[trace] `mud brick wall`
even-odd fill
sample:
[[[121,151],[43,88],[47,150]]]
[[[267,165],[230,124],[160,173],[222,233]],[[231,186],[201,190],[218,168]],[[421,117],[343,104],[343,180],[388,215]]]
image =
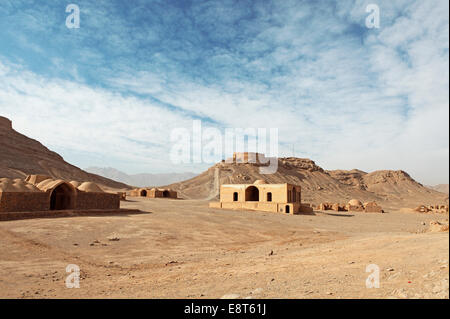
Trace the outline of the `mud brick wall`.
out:
[[[164,191],[158,190],[157,190],[154,192],[148,193],[147,197],[159,198],[163,198],[164,196]],[[168,192],[168,196],[165,198],[172,198],[176,199],[177,197],[177,192],[175,191],[166,191]]]
[[[0,212],[40,211],[49,210],[50,206],[49,194],[42,192],[2,192],[0,195]]]
[[[377,205],[371,204],[367,205],[366,204],[365,211],[365,212],[370,213],[383,213],[382,207]]]
[[[361,206],[347,205],[347,207],[346,207],[348,211],[357,211],[361,212],[364,211],[364,207]]]
[[[77,195],[76,205],[76,209],[81,209],[85,210],[92,209],[120,209],[120,194],[104,193],[93,193],[83,192],[79,191]]]
[[[176,199],[177,197],[177,192],[175,191],[169,191],[169,198],[173,198]]]

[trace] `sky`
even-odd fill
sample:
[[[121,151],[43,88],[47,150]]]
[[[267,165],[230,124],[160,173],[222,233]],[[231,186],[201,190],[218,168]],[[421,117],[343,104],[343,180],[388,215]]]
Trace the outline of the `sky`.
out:
[[[396,1],[289,1],[251,0],[227,1],[147,1],[142,0],[52,1],[0,0],[0,115],[10,118],[16,130],[39,141],[64,157],[66,161],[83,168],[91,166],[113,167],[129,174],[141,173],[200,172],[212,165],[207,163],[174,164],[169,156],[174,144],[170,134],[177,128],[192,129],[194,120],[200,120],[203,128],[214,127],[223,132],[228,128],[278,128],[279,156],[309,157],[325,169],[360,169],[368,172],[383,169],[403,169],[422,184],[449,183],[449,4],[447,0]],[[80,28],[68,28],[66,7],[72,2],[80,8]],[[380,28],[367,28],[367,4],[379,6]]]

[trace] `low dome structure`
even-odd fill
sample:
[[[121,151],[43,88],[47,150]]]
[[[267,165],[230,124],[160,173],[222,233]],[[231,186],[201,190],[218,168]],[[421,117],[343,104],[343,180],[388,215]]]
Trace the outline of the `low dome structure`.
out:
[[[5,192],[3,193],[10,192],[39,192],[39,189],[37,188],[33,185],[20,179],[16,179],[2,178],[0,180],[0,192]]]
[[[51,179],[47,179],[40,182],[36,185],[36,187],[43,191],[46,191],[48,189],[47,185],[51,184],[56,181],[54,180],[50,178]]]
[[[46,192],[55,189],[59,186],[64,184],[65,185],[73,192],[75,192],[75,187],[71,184],[61,179],[47,179],[43,181],[36,185],[36,187],[42,191]]]
[[[36,185],[43,181],[48,179],[52,179],[53,178],[47,175],[28,175],[25,181],[34,185]]]
[[[76,188],[78,188],[82,183],[78,181],[70,181],[70,185],[71,184]]]
[[[348,204],[354,206],[363,206],[363,204],[361,203],[362,202],[356,199],[353,199],[349,201]]]
[[[79,190],[86,192],[99,193],[103,193],[103,190],[96,184],[92,182],[84,182],[78,187],[78,191]]]

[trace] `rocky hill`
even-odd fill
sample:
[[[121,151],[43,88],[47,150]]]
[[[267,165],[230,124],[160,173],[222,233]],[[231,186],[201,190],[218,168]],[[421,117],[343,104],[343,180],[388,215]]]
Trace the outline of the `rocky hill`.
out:
[[[386,170],[367,173],[360,170],[340,170],[326,171],[309,159],[288,157],[279,159],[277,172],[269,175],[260,174],[258,165],[247,163],[218,163],[196,177],[182,182],[168,185],[179,192],[182,197],[190,199],[217,199],[219,185],[233,183],[252,183],[258,179],[263,179],[270,183],[291,183],[300,185],[302,189],[302,201],[317,204],[321,202],[340,202],[344,203],[351,199],[356,198],[364,202],[369,201],[376,201],[390,207],[415,207],[420,204],[431,204],[448,202],[448,196],[444,194],[425,187],[413,179],[405,171],[392,171]]]
[[[448,195],[426,187],[416,181],[403,171],[382,170],[368,173],[360,170],[325,170],[309,159],[289,157],[278,159],[278,169],[276,173],[268,175],[259,173],[259,164],[219,162],[201,174],[185,181],[174,183],[168,186],[178,191],[180,196],[187,199],[218,199],[219,184],[240,183],[252,183],[258,179],[263,179],[270,183],[286,183],[299,184],[302,188],[302,201],[316,204],[327,201],[344,203],[353,198],[363,201],[375,201],[393,207],[415,207],[421,204],[433,205],[443,203],[448,203]],[[4,117],[0,117],[0,177],[17,178],[23,178],[29,174],[44,174],[69,180],[91,181],[112,189],[129,189],[128,185],[83,170],[66,162],[61,156],[47,148],[39,142],[17,132],[13,129],[11,121]]]
[[[108,188],[123,189],[129,188],[126,184],[120,183],[104,177],[86,172],[77,167],[66,162],[61,156],[47,148],[39,142],[15,131],[12,126],[12,122],[8,119],[0,116],[0,177],[15,178],[24,178],[30,174],[44,174],[56,178],[60,178],[69,180],[90,181],[97,183]]]

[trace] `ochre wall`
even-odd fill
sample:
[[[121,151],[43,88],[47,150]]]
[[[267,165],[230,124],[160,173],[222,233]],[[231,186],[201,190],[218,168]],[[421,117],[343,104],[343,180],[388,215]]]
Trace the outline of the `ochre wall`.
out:
[[[220,202],[234,202],[233,197],[234,192],[238,193],[238,202],[245,202],[245,191],[248,187],[255,186],[259,191],[259,202],[267,202],[267,195],[269,192],[272,193],[272,198],[271,202],[278,203],[301,203],[301,190],[300,186],[298,186],[287,184],[237,184],[235,185],[221,185],[220,190]],[[292,194],[294,187],[296,193],[295,202]],[[289,191],[291,195],[289,199]]]
[[[130,192],[130,196],[135,197],[139,197],[158,198],[172,198],[176,199],[177,197],[177,192],[172,190],[168,190],[170,196],[164,197],[164,190],[158,190],[146,188],[141,188],[139,189],[135,189],[131,191]],[[146,196],[141,196],[141,191],[143,190],[147,191],[146,192]]]
[[[286,213],[286,206],[289,206],[289,214],[308,213],[313,211],[311,207],[306,205],[302,205],[297,203],[281,203],[259,202],[210,202],[208,207],[215,208],[219,208],[235,210],[257,210],[261,211]]]
[[[220,190],[220,202],[233,202],[233,196],[234,192],[238,192],[238,202],[244,202],[245,200],[245,188],[243,185],[229,186],[225,185],[221,185]]]
[[[51,192],[9,192],[5,193],[0,193],[0,212],[40,211],[50,210],[50,196]],[[104,193],[88,193],[90,192],[77,191],[77,194],[74,199],[75,205],[74,209],[82,210],[97,209],[120,209],[120,194]]]
[[[177,193],[178,192],[169,190],[168,193],[169,193],[168,196],[164,197],[164,191],[162,190],[155,190],[155,191],[147,194],[147,197],[162,198],[177,198]],[[150,194],[150,196],[148,195]]]
[[[111,193],[94,193],[88,192],[78,191],[76,201],[76,209],[120,209],[120,195]]]
[[[366,205],[364,211],[370,213],[381,213],[383,212],[382,207],[377,205],[378,204],[372,203],[370,203]]]

